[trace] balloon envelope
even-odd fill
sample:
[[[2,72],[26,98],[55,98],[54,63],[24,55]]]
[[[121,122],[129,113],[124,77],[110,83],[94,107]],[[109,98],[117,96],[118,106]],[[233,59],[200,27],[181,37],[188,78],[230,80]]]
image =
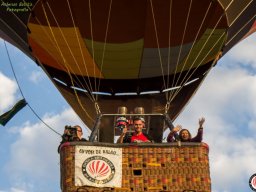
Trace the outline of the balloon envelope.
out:
[[[88,127],[92,129],[98,113],[116,113],[119,106],[126,106],[130,112],[136,107],[143,106],[146,113],[168,113],[171,119],[175,119],[196,91],[210,69],[215,65],[217,60],[243,38],[255,30],[256,1],[248,0],[235,0],[231,1],[221,0],[216,1],[208,0],[91,0],[78,1],[70,0],[65,1],[61,0],[50,1],[32,0],[28,3],[20,4],[20,0],[15,0],[10,3],[2,4],[0,15],[0,36],[15,45],[32,58],[42,67],[65,98]]]

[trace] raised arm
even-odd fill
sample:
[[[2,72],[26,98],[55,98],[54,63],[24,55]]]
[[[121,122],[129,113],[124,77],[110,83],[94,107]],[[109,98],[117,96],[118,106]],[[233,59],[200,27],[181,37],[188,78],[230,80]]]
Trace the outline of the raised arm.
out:
[[[199,128],[203,128],[203,125],[205,121],[205,118],[203,117],[199,119]]]
[[[205,118],[203,117],[199,119],[199,126],[197,134],[194,138],[191,139],[191,142],[202,142],[203,138],[203,125],[205,121]]]
[[[175,141],[174,136],[179,133],[177,132],[179,131],[183,128],[182,127],[181,125],[177,125],[177,126],[173,128],[171,132],[169,133],[167,138],[167,142],[174,142]]]
[[[125,129],[124,127],[120,136],[117,141],[117,143],[123,143],[124,138],[127,132],[127,127],[125,127]]]

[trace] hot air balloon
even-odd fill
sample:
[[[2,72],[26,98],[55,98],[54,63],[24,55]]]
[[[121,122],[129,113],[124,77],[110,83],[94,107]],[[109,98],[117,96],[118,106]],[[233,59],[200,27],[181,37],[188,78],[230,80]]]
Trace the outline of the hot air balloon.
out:
[[[161,142],[164,129],[172,126],[171,122],[177,117],[198,89],[209,71],[216,65],[217,61],[231,49],[235,44],[255,31],[256,1],[250,0],[159,0],[90,0],[81,1],[69,0],[32,0],[28,2],[15,0],[10,3],[2,1],[0,16],[0,36],[16,46],[33,59],[40,65],[67,101],[83,121],[92,131],[90,141],[96,141],[112,143],[117,132],[113,128],[113,122],[106,122],[103,126],[98,124],[106,115],[115,114],[120,106],[126,106],[129,115],[133,115],[133,109],[137,107],[143,107],[145,112],[143,115],[152,114],[160,114],[161,118],[152,116],[147,130],[154,138],[156,142]],[[166,187],[161,182],[162,190],[171,190]],[[154,184],[154,179],[148,177],[147,182],[152,181]],[[204,191],[210,191],[208,185]],[[145,191],[151,190],[147,186]],[[114,116],[110,121],[114,121]],[[175,177],[175,181],[180,179]]]

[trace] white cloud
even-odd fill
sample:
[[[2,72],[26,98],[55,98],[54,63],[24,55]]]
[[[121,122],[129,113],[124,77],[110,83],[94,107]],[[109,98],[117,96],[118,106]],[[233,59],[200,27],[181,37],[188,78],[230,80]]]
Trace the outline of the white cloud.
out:
[[[24,188],[24,189],[12,187],[10,190],[10,192],[26,192],[29,190],[26,190],[30,188]]]
[[[7,77],[2,73],[0,72],[0,106],[0,113],[1,113],[9,107],[15,103],[15,93],[17,92],[18,88],[16,82],[12,80]]]
[[[15,188],[11,188],[11,192],[26,192],[24,190]]]
[[[256,69],[256,60],[255,53],[256,35],[254,34],[245,39],[234,47],[233,48],[231,52],[229,54],[229,58],[228,58],[231,63],[230,63],[232,66],[232,61],[238,62],[240,65],[245,66],[249,66],[255,69]]]
[[[180,124],[190,129],[193,135],[195,135],[198,127],[198,118],[202,116],[206,118],[204,133],[204,141],[210,145],[210,165],[213,191],[220,192],[246,191],[250,190],[248,183],[250,176],[256,172],[256,142],[255,144],[256,137],[255,133],[256,127],[256,75],[252,75],[251,71],[246,68],[236,67],[240,64],[234,62],[235,67],[231,68],[224,65],[217,66],[209,75],[187,108],[175,122],[176,124]]]
[[[24,192],[35,191],[34,188],[34,187],[31,183],[27,182],[20,181],[22,180],[20,178],[19,180],[17,179],[15,180],[13,180],[12,183],[13,186],[6,190],[0,190],[0,192]]]
[[[32,72],[29,78],[30,80],[31,81],[36,84],[37,83],[41,81],[44,77],[45,76],[41,73],[43,72],[37,71],[32,71]]]
[[[60,183],[59,176],[59,155],[57,151],[58,146],[61,140],[61,137],[49,129],[42,123],[31,124],[27,122],[18,129],[15,126],[14,130],[20,130],[13,134],[19,134],[17,140],[11,145],[10,152],[10,158],[9,163],[5,166],[5,170],[10,180],[14,183],[20,183],[25,182],[24,187],[20,187],[19,185],[13,187],[18,189],[15,192],[19,189],[21,191],[23,190],[27,192],[34,191],[43,191],[44,187],[48,187],[52,182],[52,185],[56,187],[56,183]],[[62,134],[65,124],[71,125],[80,124],[80,120],[78,118],[71,109],[68,109],[57,115],[45,115],[44,121],[58,132]],[[86,133],[86,129],[84,127],[84,133]],[[30,184],[26,183],[29,182]]]

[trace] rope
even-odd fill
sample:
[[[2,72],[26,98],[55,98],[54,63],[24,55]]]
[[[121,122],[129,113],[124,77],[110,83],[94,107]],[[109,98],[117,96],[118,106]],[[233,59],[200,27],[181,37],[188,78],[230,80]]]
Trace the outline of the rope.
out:
[[[150,0],[151,10],[154,24],[154,28],[156,37],[156,40],[158,48],[159,61],[160,63],[161,69],[163,80],[164,87],[166,90],[167,86],[166,88],[166,83],[164,78],[163,65],[161,53],[160,48],[158,37],[157,29],[156,24],[154,13],[153,5],[152,0]]]
[[[42,26],[43,26],[38,18],[36,18],[36,20],[40,25],[45,34],[46,34],[47,38],[51,40],[52,41],[50,41],[53,46],[60,52],[60,48],[58,47],[58,43],[55,42],[57,42],[55,38],[55,36],[52,31],[50,25],[49,28],[50,28],[53,39],[51,37],[47,32]],[[77,76],[75,75],[75,76],[77,80],[77,82],[74,78],[73,81],[77,84],[79,84],[82,88],[86,90],[81,82]],[[64,70],[68,70],[69,72],[69,70],[74,74],[75,74],[71,67],[70,70],[67,66],[67,65],[63,64],[66,66],[60,65],[59,66]],[[63,62],[65,63],[65,59],[62,53],[60,53],[62,57]],[[94,99],[90,98],[91,94],[90,96],[88,93],[84,93],[92,100]],[[71,80],[72,77],[70,73],[68,73]],[[46,50],[50,55],[52,55],[53,58],[54,56],[52,54]],[[46,15],[47,19],[49,18]],[[53,43],[54,41],[55,43],[55,44]],[[74,84],[75,83],[71,84],[74,85]]]
[[[89,76],[88,70],[86,64],[86,63],[82,49],[79,39],[78,34],[77,32],[75,23],[71,8],[69,2],[69,0],[67,0],[67,5],[68,3],[69,10],[73,24],[75,31],[76,36],[79,47],[80,52],[81,52],[82,57],[84,66],[86,71],[87,77],[89,84],[90,87],[88,87],[90,92],[92,92],[93,89],[92,88],[91,82]],[[85,79],[84,79],[84,75],[83,78],[85,82],[86,83]]]
[[[8,58],[12,71],[13,74],[17,84],[20,92],[23,98],[26,100],[20,85],[15,72],[14,69],[12,62],[10,58],[9,52],[5,41],[4,42],[4,43],[6,51]],[[57,134],[57,135],[62,136],[61,134],[56,131],[56,130],[51,127],[45,122],[40,118],[40,117],[31,106],[28,102],[27,104],[30,109],[39,120],[47,127],[52,131]]]
[[[244,7],[244,8],[236,17],[232,22],[230,25],[231,27],[239,17],[240,15],[241,17],[241,15],[253,1],[254,0],[251,0],[251,2],[247,4],[248,5]],[[226,12],[229,7],[230,6],[228,6],[226,10],[225,10]],[[233,1],[232,2],[233,4]]]
[[[170,97],[170,101],[173,100],[176,95],[180,92],[181,88],[183,88],[183,84],[184,86],[183,82],[188,80],[190,78],[187,78],[187,76],[192,68],[194,67],[194,65],[201,54],[201,53],[203,50],[205,46],[209,40],[212,35],[214,30],[215,30],[217,26],[224,14],[222,14],[216,24],[211,32],[211,33],[208,37],[204,44],[201,48],[201,49],[198,53],[196,58],[194,60],[191,66],[190,67],[190,68],[184,77],[181,83],[182,86],[176,91],[175,90],[174,97],[173,95],[171,99]],[[199,63],[192,73],[193,74],[203,61],[205,57],[199,62]],[[221,38],[223,36],[222,34]],[[207,56],[209,53],[208,51],[208,53]],[[212,47],[213,49],[213,46]],[[191,78],[191,75],[190,76]]]
[[[241,32],[246,26],[246,25],[252,21],[254,18],[255,20],[256,14],[254,15],[253,15],[251,19],[242,26],[239,31],[236,32],[232,37],[233,38],[230,38],[228,42],[227,41],[226,46]]]
[[[172,30],[171,25],[172,24],[171,21],[172,16],[171,18],[172,10],[172,0],[170,0],[170,7],[169,22],[170,20],[169,26],[168,41],[168,46],[169,44],[168,51],[168,57],[167,61],[168,65],[167,64],[168,68],[167,70],[168,70],[167,85],[167,86],[169,85],[170,71],[170,56],[171,52],[170,54],[171,50],[171,28]],[[168,100],[168,91],[166,94],[166,100]],[[170,105],[168,104],[167,104],[168,106]]]
[[[100,70],[101,72],[104,64],[104,60],[105,56],[106,46],[108,31],[110,18],[112,7],[112,0],[110,2],[110,3],[108,15],[108,18],[107,23],[105,36],[104,40],[104,44],[102,56],[102,60]],[[100,82],[101,82],[99,78],[98,89],[97,88],[98,92],[100,88]],[[97,96],[98,98],[98,95]]]
[[[190,65],[188,70],[184,77],[181,81],[181,85],[178,89],[169,91],[166,92],[166,99],[169,107],[170,102],[174,99],[181,90],[186,83],[195,72],[204,60],[209,54],[209,51],[204,57],[201,61],[196,62],[199,58],[201,56],[202,52],[216,28],[219,22],[224,15],[223,13],[219,19],[217,23],[198,53],[191,66]],[[150,0],[151,9],[154,25],[154,29],[156,38],[156,42],[158,47],[158,53],[159,59],[163,80],[164,87],[167,88],[169,85],[170,71],[171,33],[171,20],[172,0],[170,0],[170,19],[169,32],[168,63],[168,71],[167,86],[164,71],[162,57],[159,42],[154,8],[152,0]],[[180,62],[184,39],[186,34],[193,0],[190,0],[189,10],[188,11],[182,38],[176,65],[175,66],[174,79],[173,77],[172,87],[176,87],[181,77],[181,72],[176,80],[175,75],[177,74],[178,66]],[[71,74],[72,70],[69,64],[66,60],[60,48],[50,25],[44,6],[42,4],[46,19],[48,23],[50,29],[55,43],[54,45],[59,52],[63,60],[63,62],[70,78],[72,84],[74,87],[74,83],[80,84],[83,88],[83,84],[74,72],[74,75],[80,83],[78,83],[76,81]],[[75,30],[75,32],[85,68],[88,78],[89,86],[83,76],[83,79],[87,88],[91,93],[93,91],[88,72],[85,59],[83,53],[76,28],[75,27],[75,23],[71,8],[68,0],[67,1],[68,7]],[[195,38],[183,65],[181,66],[183,71],[187,64],[189,58],[196,43],[197,38],[205,21],[209,11],[212,4],[212,1],[211,1],[198,30]],[[103,67],[106,49],[106,43],[107,41],[109,24],[112,6],[112,0],[111,0],[108,15],[107,25],[106,30],[102,55],[100,70],[101,72]],[[54,15],[48,2],[46,2],[52,15],[56,22],[64,40],[80,72],[81,70],[73,53]],[[89,0],[89,10],[91,31],[92,45],[92,53],[93,61],[95,58],[94,47],[93,30],[92,11],[91,4],[91,0]],[[93,94],[88,94],[88,96],[95,105],[97,108],[95,106],[96,112],[99,107],[97,103],[98,97],[98,94],[95,98]],[[96,74],[96,69],[94,64],[95,90],[100,90],[101,77],[99,79],[97,85]],[[79,104],[86,113],[91,120],[93,119],[89,115],[81,102],[76,90],[74,89],[75,94]],[[255,15],[226,43],[228,44],[255,16]],[[237,16],[231,25],[235,22],[238,18],[246,9],[250,5],[248,4]],[[210,50],[212,50],[216,46],[219,41],[225,34],[222,34],[218,41],[214,45]],[[196,63],[200,63],[194,69],[193,68]],[[226,11],[231,4],[233,3],[231,2],[226,9]]]
[[[81,74],[82,72],[79,66],[75,57],[74,56],[73,52],[70,47],[65,36],[62,31],[55,16],[54,15],[53,11],[52,11],[50,6],[48,2],[47,3],[48,7],[55,21],[62,36],[62,37],[64,40],[71,55],[74,61],[80,72]],[[83,87],[85,89],[83,85],[78,78],[77,78],[80,83],[81,87]],[[95,101],[95,100],[92,94],[90,94],[92,98],[93,101]],[[70,73],[71,72],[69,72],[71,80],[71,82],[73,78],[72,77]],[[89,87],[86,81],[84,80],[87,87],[87,88]],[[45,13],[46,15],[45,16],[47,17],[47,21],[49,22],[46,12]],[[72,69],[68,63],[66,62],[68,66],[69,66],[71,70]],[[48,23],[49,27],[50,28],[51,28],[50,23]],[[62,54],[60,55],[64,57],[62,58],[65,58],[64,55]],[[55,40],[55,41],[57,45],[57,40]],[[76,77],[78,77],[74,74],[76,73],[73,73]],[[71,84],[74,86],[74,83]],[[52,34],[54,34],[53,31]],[[59,50],[61,50],[60,47]],[[65,59],[63,60],[67,61]],[[67,67],[66,67],[67,69],[69,68]],[[56,39],[55,36],[54,38]]]
[[[205,73],[203,77],[203,79],[205,79],[207,75],[211,70],[218,60],[222,54],[222,52],[219,52],[219,53],[215,58],[210,67]],[[188,102],[184,105],[183,110],[187,104],[188,106]],[[199,89],[199,86],[196,88]],[[193,94],[194,96],[195,91]]]
[[[90,23],[90,28],[91,38],[92,54],[93,61],[95,60],[94,45],[93,30],[92,23],[92,19],[91,0],[88,1],[89,5],[88,3],[89,7]],[[96,80],[96,79],[95,64],[94,67],[94,87],[96,91],[96,86],[97,88],[96,83],[97,85]]]
[[[207,16],[209,11],[212,4],[212,3],[211,1],[206,12],[200,26],[194,39],[193,43],[191,47],[184,63],[182,67],[182,68],[181,72],[184,69],[187,64],[188,59],[194,47],[199,34],[199,32],[200,32],[204,22],[205,22],[206,16]],[[175,84],[174,86],[175,78],[175,74],[174,75],[172,87],[176,87],[177,86],[177,82],[178,82],[181,75],[180,73],[178,79]],[[171,101],[171,99],[173,96],[174,93],[175,95],[175,90],[173,90],[170,95],[168,101]],[[192,67],[190,67],[188,71],[189,74],[189,70],[190,71]],[[177,70],[177,67],[178,63],[177,63],[176,68]],[[182,82],[184,80],[183,78]],[[175,73],[176,71],[177,71],[176,69]]]
[[[53,39],[52,38],[45,29],[38,18],[35,18],[36,20],[39,24],[42,30],[46,35],[49,40],[50,38],[50,42],[57,50],[58,48],[58,46],[52,42],[56,41]],[[67,66],[59,65],[58,65],[61,69],[66,70],[68,70],[68,67]],[[76,83],[82,85],[82,84],[78,78],[79,77],[75,76],[76,78],[79,82],[79,83],[74,79],[72,80]],[[89,97],[92,95],[88,93],[85,93],[92,102],[93,100],[93,98]],[[48,50],[44,50],[50,55],[54,58],[54,57],[51,52],[48,51]],[[43,65],[39,62],[39,65],[44,69],[45,69]],[[74,75],[74,72],[71,67],[70,71],[73,72]],[[70,75],[68,72],[69,76],[70,78]],[[40,45],[40,42],[36,42],[39,43]],[[66,59],[61,58],[64,60]],[[47,71],[45,70],[44,70],[45,72]],[[83,86],[82,87],[85,89]],[[43,45],[42,46],[43,48]]]
[[[183,85],[179,88],[177,92],[176,91],[173,97],[171,100],[171,102],[173,98],[175,98],[179,92],[180,92],[183,87],[187,82],[188,80],[193,74],[202,63],[204,60],[209,54],[216,45],[225,34],[225,32],[223,32],[223,33],[218,40],[218,41],[215,42],[215,43],[205,56],[198,65],[193,71],[189,77],[185,79],[187,80],[183,83],[182,81],[182,83]],[[215,60],[214,61],[211,68],[212,68],[214,63],[216,63]],[[215,58],[219,58],[219,54],[218,56]],[[224,38],[223,41],[225,40]]]
[[[35,18],[36,20],[37,21],[44,32],[46,34],[47,38],[48,38],[52,41],[50,41],[55,48],[57,49],[57,46],[52,42],[54,41],[51,37],[50,35],[49,37],[49,35],[41,23],[39,19],[38,21],[38,18]],[[40,65],[42,69],[44,69],[45,72],[47,72],[42,64],[39,62],[39,66]],[[90,129],[85,125],[86,129],[87,127],[87,131],[89,134]],[[62,66],[64,65],[59,65],[64,71],[66,69]],[[50,53],[47,49],[46,52],[47,50],[48,54],[52,55],[51,52]]]
[[[190,0],[190,3],[188,13],[186,19],[185,27],[183,33],[181,44],[179,51],[178,57],[176,65],[175,70],[173,81],[173,83],[174,83],[176,72],[177,74],[177,67],[179,64],[180,59],[183,46],[183,44],[186,32],[187,27],[190,14],[192,4],[192,0]],[[181,71],[184,69],[185,65],[183,65],[183,67]],[[178,79],[176,83],[178,82],[179,78]]]
[[[59,52],[63,60],[63,62],[66,68],[72,84],[74,87],[74,82],[72,76],[68,67],[67,66],[65,58],[59,46],[58,47],[58,43],[53,32],[49,22],[49,20],[46,13],[43,3],[42,2],[42,6],[45,16],[46,19],[52,35],[53,37]],[[76,90],[74,89],[75,94],[78,102],[81,107],[88,117],[93,121],[94,121],[91,116],[90,116],[86,110],[83,106],[79,98]]]

